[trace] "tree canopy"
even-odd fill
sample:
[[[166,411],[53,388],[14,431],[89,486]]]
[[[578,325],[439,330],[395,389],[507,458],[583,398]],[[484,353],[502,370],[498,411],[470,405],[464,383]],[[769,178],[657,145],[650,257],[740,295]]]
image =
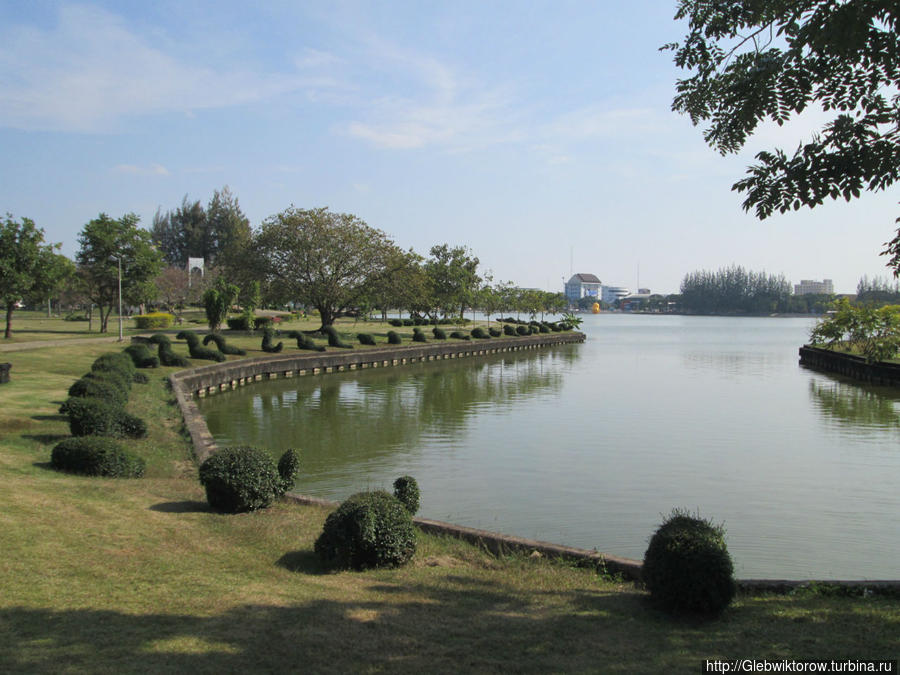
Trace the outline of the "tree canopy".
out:
[[[136,302],[143,301],[149,282],[155,278],[162,268],[162,256],[151,243],[150,233],[138,227],[139,217],[134,214],[126,214],[118,219],[114,219],[102,212],[98,217],[85,225],[78,238],[80,246],[76,259],[79,274],[90,301],[98,305],[101,315],[101,332],[106,332],[108,319],[118,295],[118,261],[121,257],[123,298]]]
[[[305,210],[292,207],[265,220],[254,244],[261,260],[265,260],[264,269],[270,283],[279,286],[283,294],[316,308],[320,314],[323,328],[331,325],[340,314],[356,305],[365,295],[369,286],[373,286],[392,272],[394,262],[404,260],[394,243],[380,230],[371,227],[355,215],[331,212],[326,208]]]
[[[734,190],[747,194],[743,206],[763,219],[777,212],[821,205],[826,198],[851,200],[864,191],[884,190],[900,178],[900,6],[896,0],[680,0],[675,19],[688,19],[689,31],[683,41],[662,47],[675,52],[674,63],[693,74],[678,81],[673,110],[689,115],[694,125],[705,124],[704,139],[722,154],[737,152],[762,121],[769,120],[780,125],[809,109],[821,109],[832,116],[820,131],[790,153],[778,148],[756,154],[758,163],[748,168],[747,176],[733,185]],[[895,274],[900,274],[900,231],[885,247]]]
[[[250,244],[251,234],[249,222],[229,188],[225,186],[221,191],[216,190],[206,208],[198,200],[193,202],[185,195],[179,208],[163,213],[159,209],[155,215],[151,229],[153,241],[163,254],[168,264],[184,268],[189,257],[203,258],[207,265],[216,265],[236,268],[240,266],[240,257]]]
[[[12,337],[11,323],[13,313],[19,301],[35,298],[40,300],[43,293],[54,284],[62,265],[56,259],[61,257],[53,252],[58,245],[44,244],[44,229],[37,228],[31,219],[23,218],[19,221],[14,220],[11,214],[7,214],[6,219],[0,222],[0,298],[6,311],[6,324],[4,338]]]

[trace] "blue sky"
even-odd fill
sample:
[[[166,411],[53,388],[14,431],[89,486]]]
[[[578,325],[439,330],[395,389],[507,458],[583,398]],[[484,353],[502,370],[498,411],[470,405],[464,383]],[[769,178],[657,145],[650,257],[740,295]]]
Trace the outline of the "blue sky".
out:
[[[398,245],[425,253],[437,242],[469,246],[496,279],[557,291],[571,271],[596,273],[604,283],[676,293],[684,273],[736,264],[786,276],[789,280],[833,278],[837,292],[853,292],[861,274],[887,276],[879,250],[892,237],[898,212],[896,190],[758,221],[741,210],[741,196],[729,190],[757,151],[778,142],[791,149],[822,121],[815,115],[782,128],[763,128],[739,156],[722,157],[704,144],[701,130],[669,110],[679,72],[659,45],[681,39],[685,28],[674,21],[675,3],[658,0],[623,2],[510,1],[270,2],[56,2],[0,2],[0,210],[31,218],[72,257],[80,229],[99,213],[137,213],[148,228],[158,207],[174,209],[185,195],[206,203],[214,191],[228,184],[254,226],[291,205],[353,213],[389,234]]]

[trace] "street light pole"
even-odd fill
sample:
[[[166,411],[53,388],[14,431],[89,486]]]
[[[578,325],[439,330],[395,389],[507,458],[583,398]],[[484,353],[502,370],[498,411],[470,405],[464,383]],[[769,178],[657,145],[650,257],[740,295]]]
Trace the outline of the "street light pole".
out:
[[[118,294],[119,316],[119,335],[118,342],[123,342],[124,339],[123,334],[122,300],[122,278],[121,259],[121,255],[117,256],[118,268]]]

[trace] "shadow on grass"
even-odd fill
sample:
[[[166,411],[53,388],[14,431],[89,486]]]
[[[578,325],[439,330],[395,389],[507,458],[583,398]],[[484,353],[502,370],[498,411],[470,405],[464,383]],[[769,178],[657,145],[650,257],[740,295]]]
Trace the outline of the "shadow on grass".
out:
[[[180,514],[182,513],[213,512],[211,508],[207,502],[184,500],[186,501],[168,502],[164,502],[150,506],[148,510],[159,512]]]
[[[0,672],[45,672],[60,668],[81,672],[280,672],[293,670],[318,673],[375,672],[443,673],[472,672],[600,672],[619,673],[696,672],[705,658],[736,658],[751,654],[774,658],[896,658],[899,607],[881,602],[804,598],[748,598],[716,621],[697,626],[650,611],[639,592],[594,590],[532,589],[523,595],[499,580],[466,575],[421,577],[411,583],[403,574],[378,573],[360,575],[342,572],[333,578],[342,587],[341,599],[296,600],[282,595],[278,605],[243,605],[210,614],[144,613],[90,609],[0,608]],[[307,584],[297,586],[297,598],[308,598]]]
[[[31,417],[32,420],[39,421],[68,421],[68,416],[58,413],[54,414],[35,415]]]
[[[69,434],[35,434],[33,435],[30,434],[21,436],[26,439],[33,440],[45,445],[54,444],[66,438],[70,438]]]
[[[317,575],[330,573],[330,570],[323,565],[314,551],[308,550],[302,550],[287,553],[277,560],[275,564],[280,567],[289,571],[294,572]]]

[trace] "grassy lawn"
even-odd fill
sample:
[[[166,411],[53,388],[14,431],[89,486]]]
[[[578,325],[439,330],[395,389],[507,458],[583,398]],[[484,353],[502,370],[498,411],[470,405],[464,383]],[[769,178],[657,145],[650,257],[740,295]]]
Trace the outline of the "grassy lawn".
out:
[[[900,600],[879,597],[846,598],[805,591],[790,596],[743,595],[718,619],[705,622],[670,617],[655,610],[641,590],[571,566],[523,557],[498,559],[455,540],[421,535],[413,564],[401,569],[360,573],[324,571],[312,551],[326,514],[323,509],[283,503],[261,512],[227,517],[208,510],[177,409],[164,381],[170,369],[150,370],[151,383],[133,386],[129,410],[148,421],[149,438],[128,443],[149,462],[146,478],[135,480],[85,478],[54,472],[47,463],[54,443],[67,435],[66,421],[56,411],[69,386],[100,353],[120,348],[103,342],[3,353],[0,360],[13,362],[12,381],[0,387],[0,672],[216,672],[264,671],[325,673],[376,672],[696,672],[705,658],[897,658],[900,653]],[[391,327],[360,323],[355,330],[383,334]]]

